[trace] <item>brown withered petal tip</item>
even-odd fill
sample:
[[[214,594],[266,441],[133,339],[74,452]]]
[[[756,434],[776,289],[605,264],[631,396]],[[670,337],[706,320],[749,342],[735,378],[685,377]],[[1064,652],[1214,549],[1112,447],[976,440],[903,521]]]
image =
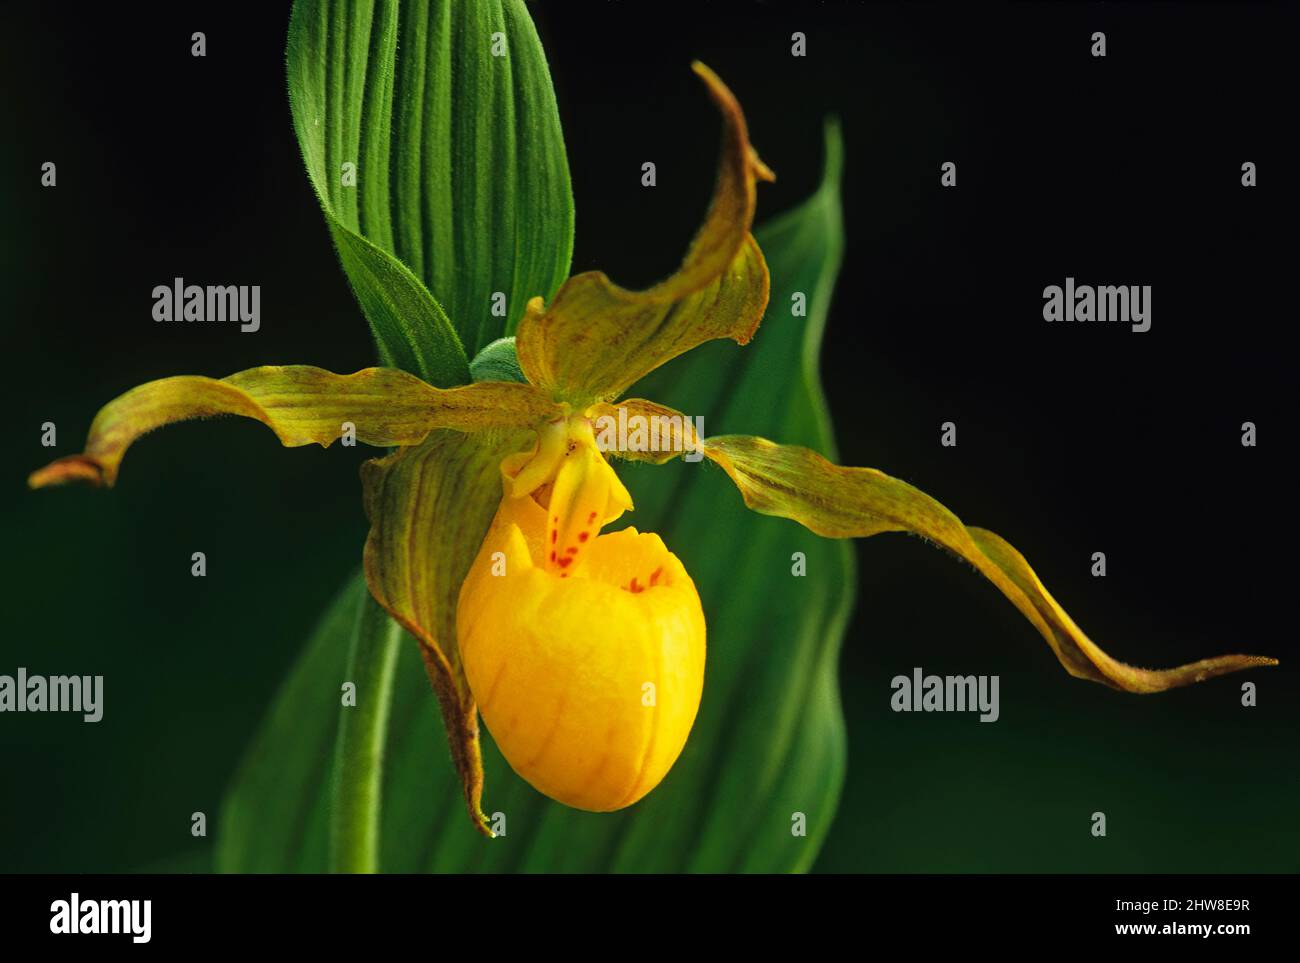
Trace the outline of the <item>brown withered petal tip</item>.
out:
[[[101,466],[94,460],[82,455],[75,455],[61,458],[30,474],[28,480],[29,488],[35,489],[77,482],[84,482],[99,488],[105,483]]]

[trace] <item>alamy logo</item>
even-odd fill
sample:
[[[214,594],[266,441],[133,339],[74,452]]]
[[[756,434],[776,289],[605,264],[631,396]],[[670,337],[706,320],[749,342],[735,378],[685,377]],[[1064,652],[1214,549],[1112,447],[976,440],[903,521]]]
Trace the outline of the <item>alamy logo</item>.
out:
[[[19,667],[15,676],[0,675],[0,712],[82,712],[85,722],[99,722],[103,714],[103,676],[52,676],[28,675],[25,668]]]
[[[1051,285],[1044,288],[1043,319],[1049,322],[1057,321],[1102,322],[1112,321],[1131,324],[1133,332],[1147,332],[1151,326],[1151,285],[1112,286],[1075,285],[1074,277],[1067,277],[1064,286]]]
[[[911,677],[900,675],[891,679],[891,688],[895,690],[891,700],[891,707],[895,712],[944,711],[948,712],[981,711],[980,722],[995,722],[999,717],[999,676],[951,676],[923,675],[921,667],[915,667]]]
[[[659,414],[647,415],[630,413],[626,406],[617,407],[617,416],[604,414],[594,419],[593,425],[597,446],[602,452],[646,452],[655,453],[682,452],[684,462],[700,462],[703,457],[703,416],[690,417],[679,414]]]
[[[51,905],[50,931],[54,934],[130,934],[134,943],[148,943],[151,938],[151,900],[81,900],[78,893],[73,892],[69,900],[56,900]]]
[[[182,278],[176,277],[172,285],[160,285],[153,288],[152,296],[155,301],[152,314],[155,321],[161,322],[178,320],[221,323],[239,321],[241,332],[256,332],[260,327],[260,285],[232,285],[185,285]]]

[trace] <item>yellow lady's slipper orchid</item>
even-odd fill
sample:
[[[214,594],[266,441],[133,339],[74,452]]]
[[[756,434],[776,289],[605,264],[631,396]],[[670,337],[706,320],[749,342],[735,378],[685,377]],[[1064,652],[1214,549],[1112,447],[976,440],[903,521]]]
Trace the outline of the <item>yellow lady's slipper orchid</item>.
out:
[[[397,450],[362,467],[370,528],[364,555],[368,586],[375,599],[418,640],[441,709],[473,824],[490,835],[480,805],[483,780],[477,725],[480,712],[512,766],[540,791],[580,809],[612,810],[638,801],[664,777],[686,742],[701,698],[706,629],[699,597],[683,566],[654,534],[599,531],[634,506],[596,443],[591,421],[615,410],[612,402],[645,374],[706,340],[727,337],[744,344],[753,336],[769,298],[767,266],[751,233],[757,180],[773,177],[751,148],[740,106],[712,71],[695,64],[725,121],[715,193],[701,228],[676,274],[643,292],[621,289],[599,271],[576,275],[563,284],[549,305],[534,297],[518,327],[515,352],[526,382],[489,381],[439,390],[402,371],[372,367],[344,377],[311,367],[262,367],[224,378],[174,377],[142,385],[106,405],[93,422],[84,453],[58,460],[31,475],[33,488],[74,480],[112,486],[124,451],[142,433],[185,418],[238,414],[265,422],[286,446],[332,443],[350,422],[362,442]],[[1044,637],[1070,674],[1128,691],[1153,692],[1276,660],[1258,656],[1228,655],[1161,671],[1134,668],[1108,657],[1060,608],[1019,553],[992,532],[968,527],[929,495],[873,469],[838,467],[814,452],[744,435],[699,439],[687,428],[689,446],[724,468],[754,511],[791,518],[824,537],[863,537],[887,531],[917,532],[970,562],[1005,594]],[[682,445],[610,453],[660,464],[681,453]],[[644,399],[617,403],[641,416],[678,414]]]

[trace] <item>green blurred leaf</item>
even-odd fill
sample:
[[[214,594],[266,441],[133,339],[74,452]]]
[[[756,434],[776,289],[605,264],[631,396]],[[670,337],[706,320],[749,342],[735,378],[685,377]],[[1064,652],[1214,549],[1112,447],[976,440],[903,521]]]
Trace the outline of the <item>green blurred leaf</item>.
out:
[[[368,593],[363,577],[357,572],[323,616],[287,681],[283,684],[257,736],[227,791],[216,828],[215,866],[218,872],[323,872],[327,869],[330,837],[328,814],[332,773],[336,759],[336,736],[342,711],[340,686],[346,679],[353,640]]]
[[[415,645],[399,647],[390,712],[381,820],[380,867],[387,871],[796,871],[810,867],[830,826],[843,780],[845,739],[836,674],[838,651],[853,600],[853,549],[847,541],[822,539],[786,521],[751,514],[721,470],[679,461],[663,466],[619,465],[638,506],[627,520],[642,530],[658,531],[685,563],[700,591],[709,623],[709,652],[702,708],[684,753],[663,783],[640,803],[616,814],[588,814],[553,803],[515,776],[485,733],[485,811],[503,836],[487,841],[465,824],[461,793]],[[684,355],[636,387],[635,392],[704,418],[707,432],[747,431],[836,454],[816,372],[822,333],[842,250],[839,186],[841,150],[838,128],[828,126],[825,182],[810,200],[756,232],[772,271],[772,296],[768,314],[751,346],[715,341]],[[338,717],[336,680],[346,661],[349,639],[326,621],[284,691],[283,702],[275,708],[228,800],[221,832],[222,869],[324,869],[326,829],[318,811],[326,804],[330,743]],[[806,295],[807,318],[792,313],[795,293]],[[805,553],[806,576],[792,575],[795,552]],[[795,813],[806,816],[807,836],[791,833]],[[357,582],[338,605],[356,604]],[[301,825],[284,818],[287,813],[305,814]]]
[[[295,127],[310,177],[320,198],[345,269],[375,333],[384,361],[419,373],[438,386],[469,381],[467,357],[514,328],[530,296],[550,296],[568,273],[572,247],[573,209],[567,162],[554,94],[542,47],[522,0],[435,0],[401,4],[391,0],[296,0],[289,29],[288,76]],[[345,183],[344,164],[354,164],[355,185]],[[504,294],[504,312],[494,313],[493,295]]]

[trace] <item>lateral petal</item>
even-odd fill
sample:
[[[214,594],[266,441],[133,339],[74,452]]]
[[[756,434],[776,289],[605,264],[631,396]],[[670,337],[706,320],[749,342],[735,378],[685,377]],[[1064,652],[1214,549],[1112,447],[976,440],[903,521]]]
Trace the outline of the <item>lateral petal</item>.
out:
[[[1220,656],[1165,670],[1142,669],[1114,660],[1089,639],[1051,596],[1020,553],[993,532],[964,525],[950,510],[918,489],[874,469],[838,467],[810,449],[779,445],[759,437],[721,436],[705,440],[704,454],[722,467],[737,485],[747,505],[756,512],[793,519],[817,534],[829,537],[864,537],[892,530],[918,533],[971,563],[1002,591],[1043,636],[1069,674],[1130,692],[1149,693],[1199,682],[1215,676],[1252,667],[1277,664],[1275,659],[1250,655]]]
[[[486,382],[439,390],[398,369],[369,368],[344,376],[311,366],[263,366],[218,379],[196,376],[178,376],[150,382],[128,391],[104,407],[94,419],[83,454],[63,457],[28,476],[33,489],[77,480],[112,487],[125,450],[140,436],[169,423],[226,414],[253,418],[270,427],[287,448],[315,443],[327,447],[351,424],[359,441],[374,446],[412,445],[422,441],[434,428],[453,428],[464,431],[532,425],[559,408],[529,385],[505,382]]]

